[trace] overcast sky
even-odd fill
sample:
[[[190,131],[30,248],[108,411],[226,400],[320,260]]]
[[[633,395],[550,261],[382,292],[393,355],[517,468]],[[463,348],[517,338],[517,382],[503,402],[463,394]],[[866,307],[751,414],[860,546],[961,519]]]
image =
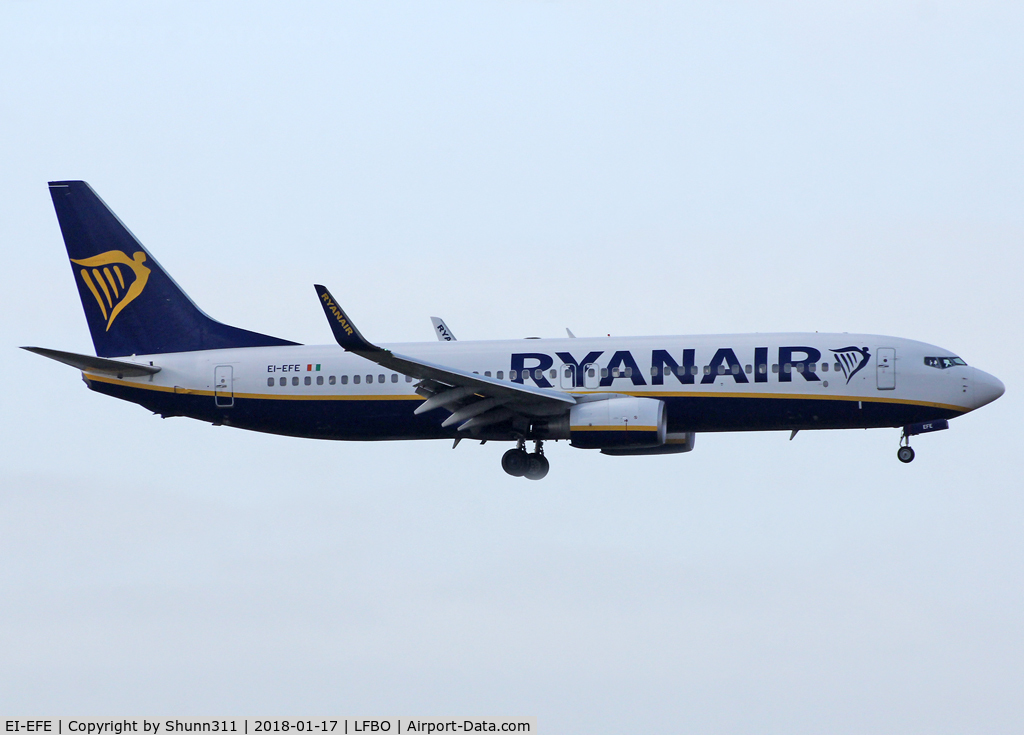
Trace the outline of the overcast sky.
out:
[[[0,711],[25,715],[535,715],[544,733],[1016,733],[1024,729],[1024,527],[1021,406],[1024,207],[1024,5],[980,2],[770,3],[508,2],[480,3],[2,3],[0,10],[0,334],[6,367],[0,417]],[[429,316],[441,315],[460,339],[579,335],[815,330],[890,334],[936,343],[1005,381],[1007,395],[941,433],[916,438],[914,464],[896,461],[899,430],[700,435],[690,455],[622,459],[550,444],[551,474],[534,484],[500,471],[501,444],[317,442],[253,434],[150,413],[88,391],[74,370],[15,349],[28,344],[89,353],[93,350],[45,183],[85,178],[205,311],[225,322],[310,344],[331,341],[311,284],[326,283],[372,341],[433,340]]]

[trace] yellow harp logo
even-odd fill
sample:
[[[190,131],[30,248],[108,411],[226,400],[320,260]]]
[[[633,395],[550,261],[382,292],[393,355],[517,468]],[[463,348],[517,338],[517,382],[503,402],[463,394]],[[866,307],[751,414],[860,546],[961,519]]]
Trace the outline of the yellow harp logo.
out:
[[[143,264],[147,256],[142,251],[136,252],[130,259],[123,251],[107,251],[92,257],[78,260],[72,259],[71,262],[81,266],[80,274],[84,282],[96,300],[106,321],[106,332],[110,328],[118,314],[131,302],[141,294],[148,280],[151,270]],[[120,267],[125,265],[129,281],[126,281],[126,275]]]

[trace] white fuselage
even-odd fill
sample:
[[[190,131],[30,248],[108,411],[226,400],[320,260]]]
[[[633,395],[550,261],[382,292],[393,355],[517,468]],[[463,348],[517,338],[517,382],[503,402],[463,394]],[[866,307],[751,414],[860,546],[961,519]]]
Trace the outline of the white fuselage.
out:
[[[614,393],[665,400],[671,429],[685,431],[763,430],[899,426],[912,421],[954,417],[992,401],[1003,391],[994,377],[961,363],[935,367],[935,358],[955,358],[950,351],[913,340],[865,334],[780,333],[760,334],[442,342],[382,345],[397,353],[502,380],[584,396],[589,394]],[[149,377],[121,379],[85,374],[93,388],[146,405],[166,415],[182,415],[273,433],[348,439],[432,438],[456,435],[439,427],[445,411],[413,418],[413,410],[422,400],[416,381],[332,345],[305,346],[296,345],[134,356],[128,361],[160,365],[161,371]]]

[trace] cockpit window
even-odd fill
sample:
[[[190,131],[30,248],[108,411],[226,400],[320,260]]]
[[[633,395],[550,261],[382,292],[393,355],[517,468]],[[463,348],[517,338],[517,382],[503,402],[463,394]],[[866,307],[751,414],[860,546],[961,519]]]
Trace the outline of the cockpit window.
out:
[[[944,369],[956,366],[966,366],[966,362],[960,358],[955,356],[953,357],[924,357],[924,365],[940,369]]]

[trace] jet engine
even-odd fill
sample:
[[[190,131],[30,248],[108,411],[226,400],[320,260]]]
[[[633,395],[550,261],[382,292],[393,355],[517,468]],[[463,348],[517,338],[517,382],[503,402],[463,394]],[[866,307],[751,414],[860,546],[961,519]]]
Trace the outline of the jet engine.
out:
[[[607,399],[579,403],[571,408],[569,415],[569,437],[572,445],[581,448],[626,448],[635,449],[660,447],[666,443],[667,427],[665,404],[662,400],[627,396],[619,396]]]

